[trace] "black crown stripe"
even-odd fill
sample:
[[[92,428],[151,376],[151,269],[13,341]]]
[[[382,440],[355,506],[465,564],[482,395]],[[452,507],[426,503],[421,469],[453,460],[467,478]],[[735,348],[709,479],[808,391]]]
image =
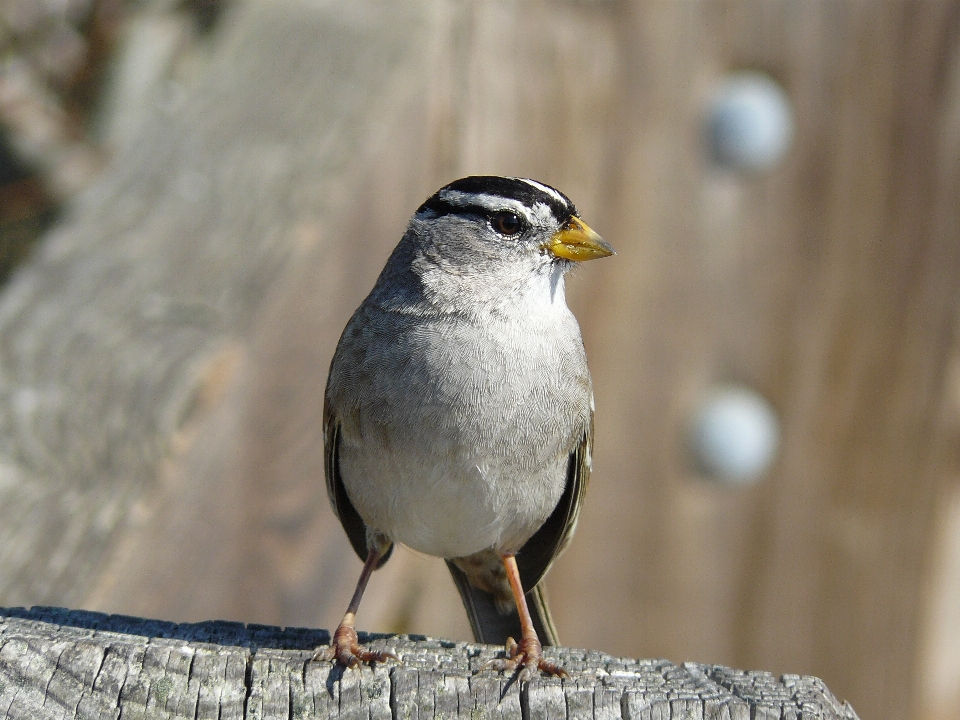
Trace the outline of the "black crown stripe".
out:
[[[418,214],[428,210],[438,215],[453,214],[475,214],[483,216],[489,215],[490,209],[469,203],[461,204],[454,204],[440,196],[446,191],[458,191],[465,194],[483,194],[517,201],[527,207],[532,207],[537,203],[542,203],[548,206],[560,225],[567,222],[571,216],[577,216],[577,211],[572,202],[559,191],[555,191],[564,202],[532,185],[519,179],[496,176],[469,176],[452,182],[440,190],[420,206]]]

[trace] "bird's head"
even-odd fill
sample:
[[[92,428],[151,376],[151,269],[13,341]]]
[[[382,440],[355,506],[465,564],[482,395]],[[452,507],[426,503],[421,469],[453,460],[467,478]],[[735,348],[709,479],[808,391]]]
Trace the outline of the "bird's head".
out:
[[[493,176],[471,176],[454,181],[442,188],[421,205],[411,222],[412,233],[426,256],[462,271],[477,271],[496,274],[500,266],[528,272],[531,267],[549,274],[559,266],[564,271],[577,262],[613,255],[613,249],[580,219],[574,205],[564,194],[545,184],[530,179]]]

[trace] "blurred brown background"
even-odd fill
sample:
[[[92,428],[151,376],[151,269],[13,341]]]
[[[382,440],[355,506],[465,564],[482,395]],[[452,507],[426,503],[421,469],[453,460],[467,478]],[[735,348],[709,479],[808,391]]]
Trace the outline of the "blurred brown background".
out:
[[[369,288],[416,206],[442,184],[465,174],[490,173],[536,177],[565,191],[619,255],[583,268],[568,282],[569,301],[581,322],[596,387],[597,420],[593,480],[576,539],[547,581],[563,642],[616,653],[817,675],[864,717],[960,718],[960,356],[957,345],[960,257],[960,3],[898,0],[628,0],[332,2],[309,0],[2,1],[0,120],[10,173],[0,173],[0,233],[8,278],[0,291],[0,605],[53,604],[184,621],[211,619],[330,627],[339,620],[360,568],[323,493],[320,418],[325,371],[340,329]],[[469,638],[468,626],[442,562],[402,550],[372,581],[358,620],[362,629]],[[741,483],[701,469],[689,438],[712,392],[734,384],[768,400],[781,434],[771,465]],[[761,108],[744,137],[782,130],[782,154],[760,163],[719,148],[709,131],[732,81],[760,77]]]

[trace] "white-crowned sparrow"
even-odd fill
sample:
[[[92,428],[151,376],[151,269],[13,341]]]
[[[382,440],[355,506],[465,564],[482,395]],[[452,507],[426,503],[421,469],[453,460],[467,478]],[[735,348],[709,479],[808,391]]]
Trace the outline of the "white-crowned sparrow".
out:
[[[446,560],[460,592],[478,642],[507,642],[508,658],[494,664],[500,669],[519,668],[521,681],[540,671],[564,675],[562,668],[544,661],[539,636],[550,645],[557,640],[539,581],[573,534],[590,472],[594,399],[579,327],[564,298],[564,275],[577,262],[613,255],[613,249],[579,219],[575,207],[564,194],[531,179],[477,176],[456,180],[429,198],[417,211],[371,291],[346,326],[333,357],[326,388],[324,416],[327,489],[335,511],[357,553],[366,561],[353,598],[331,644],[316,655],[349,666],[393,656],[360,647],[355,630],[355,615],[370,573],[388,559],[395,541]]]

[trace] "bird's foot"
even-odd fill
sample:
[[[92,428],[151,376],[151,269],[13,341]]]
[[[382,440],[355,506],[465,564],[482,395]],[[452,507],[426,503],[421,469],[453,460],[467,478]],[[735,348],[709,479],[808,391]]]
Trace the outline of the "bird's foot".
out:
[[[539,640],[535,638],[524,638],[518,643],[512,638],[508,638],[506,645],[507,658],[501,658],[490,660],[481,667],[481,671],[487,669],[510,672],[517,671],[517,681],[526,682],[536,676],[539,670],[555,677],[569,678],[569,674],[561,667],[545,660],[542,653],[542,646]]]
[[[364,649],[359,643],[357,633],[353,627],[341,625],[336,630],[329,647],[319,648],[314,656],[313,661],[333,661],[345,667],[359,668],[362,663],[385,662],[388,658],[399,662],[400,658],[391,651],[372,651]]]

